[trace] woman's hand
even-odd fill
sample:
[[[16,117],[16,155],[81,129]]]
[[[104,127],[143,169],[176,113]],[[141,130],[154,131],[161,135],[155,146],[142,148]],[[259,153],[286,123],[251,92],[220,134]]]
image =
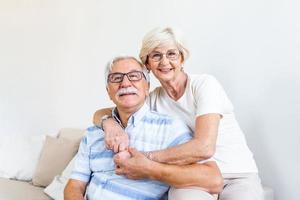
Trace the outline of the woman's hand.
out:
[[[129,141],[128,134],[124,131],[122,127],[112,119],[109,119],[105,120],[102,127],[105,133],[105,139],[104,137],[106,148],[109,149],[110,149],[116,153],[118,152],[127,150],[129,145]]]
[[[138,151],[134,148],[129,148],[130,158],[124,159],[118,155],[114,156],[114,161],[117,167],[116,170],[116,174],[126,176],[127,178],[134,179],[141,179],[148,178],[148,174],[147,172],[153,161],[149,160],[145,155]]]

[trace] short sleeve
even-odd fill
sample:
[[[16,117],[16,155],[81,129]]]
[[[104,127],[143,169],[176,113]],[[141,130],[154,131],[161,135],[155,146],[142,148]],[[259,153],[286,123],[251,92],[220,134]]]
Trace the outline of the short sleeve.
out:
[[[90,178],[91,172],[89,164],[89,148],[87,144],[87,136],[84,136],[81,141],[78,152],[75,159],[74,167],[72,171],[71,176],[70,178],[78,180],[85,182],[89,182]]]
[[[192,92],[193,90],[196,106],[196,116],[198,116],[210,113],[218,113],[222,115],[231,113],[233,110],[233,106],[223,88],[219,82],[212,76],[208,75],[201,75],[203,76],[198,76],[193,79],[192,86]]]

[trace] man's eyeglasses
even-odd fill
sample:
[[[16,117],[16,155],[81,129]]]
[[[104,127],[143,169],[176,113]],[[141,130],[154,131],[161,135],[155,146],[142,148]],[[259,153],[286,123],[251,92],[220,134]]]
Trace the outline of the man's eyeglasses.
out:
[[[118,72],[109,74],[108,77],[108,82],[115,83],[119,83],[123,81],[125,74],[129,80],[132,81],[138,81],[142,79],[144,76],[145,80],[146,78],[143,72],[141,71],[133,71],[126,73],[122,73]]]
[[[156,62],[161,61],[164,55],[166,55],[166,58],[172,61],[177,60],[180,54],[180,52],[179,51],[175,49],[170,49],[172,50],[168,50],[165,54],[158,52],[155,51],[150,53],[148,56],[150,59]]]

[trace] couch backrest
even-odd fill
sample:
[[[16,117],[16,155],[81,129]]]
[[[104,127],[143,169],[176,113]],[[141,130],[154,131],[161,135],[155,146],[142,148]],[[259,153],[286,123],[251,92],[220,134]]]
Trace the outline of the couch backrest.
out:
[[[80,142],[81,138],[84,136],[85,132],[86,131],[82,129],[70,128],[63,128],[59,131],[58,138],[65,138],[71,140],[75,140],[79,142]]]

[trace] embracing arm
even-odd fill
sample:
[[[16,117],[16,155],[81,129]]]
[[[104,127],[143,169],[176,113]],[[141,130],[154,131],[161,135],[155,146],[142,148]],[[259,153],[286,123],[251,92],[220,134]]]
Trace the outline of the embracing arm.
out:
[[[215,151],[219,122],[222,117],[218,114],[205,114],[207,115],[197,116],[195,123],[195,131],[193,139],[183,144],[170,148],[164,150],[156,151],[151,152],[147,153],[147,157],[155,161],[164,163],[182,165],[194,163],[198,161],[208,159],[213,155]],[[129,142],[128,136],[120,126],[112,119],[108,119],[103,122],[104,127],[102,127],[105,131],[105,142],[108,149],[112,149],[114,152],[118,152],[127,149]],[[111,112],[111,108],[105,108],[107,109],[98,110],[94,115],[94,123],[99,126],[100,126],[101,117],[106,114]]]
[[[110,118],[104,121],[103,123],[103,127],[101,127],[101,117],[105,115],[111,115],[112,111],[112,108],[106,108],[96,111],[93,117],[93,123],[97,126],[102,128],[105,132],[105,139],[104,137],[106,148],[112,150],[116,153],[120,151],[123,151],[127,149],[129,145],[129,140],[128,136],[123,129],[114,119]]]
[[[87,183],[82,181],[71,179],[70,179],[67,184],[64,190],[64,200],[82,200],[84,199],[84,195],[86,190]]]
[[[97,110],[94,114],[93,118],[93,122],[96,126],[101,127],[101,117],[105,115],[111,115],[112,113],[112,108],[102,108],[104,109]]]
[[[196,163],[197,161],[209,159],[215,152],[217,136],[218,132],[218,128],[221,117],[219,114],[205,114],[196,118],[195,125],[195,131],[193,139],[183,144],[178,145],[174,147],[163,150],[150,152],[147,153],[147,157],[154,161],[171,164],[183,165],[187,164]],[[105,143],[108,149],[112,149],[114,152],[118,152],[124,150],[128,148],[129,141],[128,136],[120,126],[112,119],[108,119],[103,122],[104,127],[102,127],[105,131]],[[111,107],[106,109],[98,110],[94,115],[94,123],[99,126],[100,126],[101,117],[106,114],[111,112]]]
[[[182,165],[194,163],[198,161],[204,160],[208,159],[213,156],[215,152],[217,136],[218,132],[218,128],[221,117],[219,114],[204,114],[206,115],[198,116],[196,119],[195,131],[194,136],[191,140],[185,143],[178,145],[174,147],[163,150],[150,152],[147,153],[147,157],[154,161],[164,163]]]
[[[186,165],[182,166],[174,165],[163,164],[155,162],[149,169],[149,178],[154,180],[158,180],[166,183],[174,187],[179,188],[190,187],[195,186],[193,187],[198,187],[212,194],[218,193],[222,190],[223,184],[223,180],[220,172],[215,162],[214,161],[210,161],[202,164],[194,164]]]
[[[132,148],[129,148],[129,151],[132,157],[126,160],[119,156],[115,156],[114,160],[117,166],[116,173],[120,175],[124,175],[131,179],[151,179],[160,181],[168,184],[174,187],[192,187],[190,186],[198,187],[210,193],[219,193],[223,186],[223,180],[220,172],[218,167],[214,161],[210,161],[202,164],[194,164],[181,166],[177,165],[172,165],[155,162],[148,159],[140,152]]]

